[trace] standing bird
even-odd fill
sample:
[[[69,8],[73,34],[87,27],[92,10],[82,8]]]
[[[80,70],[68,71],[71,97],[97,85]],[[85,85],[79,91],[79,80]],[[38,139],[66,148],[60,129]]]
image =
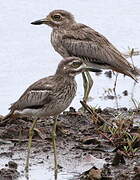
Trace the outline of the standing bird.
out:
[[[135,67],[129,63],[117,49],[102,35],[91,28],[83,24],[77,23],[74,18],[74,17],[70,12],[63,10],[55,10],[51,12],[50,12],[48,16],[43,19],[32,22],[31,24],[36,25],[46,24],[47,25],[53,28],[53,30],[51,36],[51,42],[55,50],[63,57],[73,56],[80,57],[88,66],[93,67],[99,69],[111,69],[118,72],[123,74],[129,76],[136,81],[137,81],[136,75],[140,75],[140,71]],[[89,73],[90,72],[84,72],[83,74],[82,72],[84,83],[84,96],[83,100],[87,101],[88,96],[93,83],[92,79]]]
[[[28,171],[29,163],[30,150],[31,148],[33,132],[35,126],[38,118],[41,117],[54,116],[55,119],[52,134],[53,145],[54,151],[55,169],[57,173],[56,149],[55,140],[55,135],[57,119],[57,116],[67,108],[71,103],[76,93],[77,85],[75,80],[75,76],[80,73],[91,69],[87,67],[87,65],[82,62],[80,58],[74,57],[69,57],[64,59],[59,63],[59,64],[55,74],[52,76],[47,77],[39,80],[31,85],[16,102],[12,104],[10,108],[10,113],[3,119],[6,119],[10,117],[19,116],[33,116],[34,120],[31,128],[30,129],[29,134],[28,153],[26,163],[25,170]],[[97,71],[95,68],[95,72]],[[93,69],[90,70],[94,71]]]

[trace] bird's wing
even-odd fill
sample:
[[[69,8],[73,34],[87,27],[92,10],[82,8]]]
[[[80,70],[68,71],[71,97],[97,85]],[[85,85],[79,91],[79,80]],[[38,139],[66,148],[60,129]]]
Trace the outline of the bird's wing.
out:
[[[131,76],[127,71],[129,71],[133,68],[132,67],[130,64],[114,46],[102,35],[97,32],[89,27],[82,24],[76,24],[78,25],[72,28],[71,31],[67,31],[67,33],[63,35],[62,42],[62,44],[66,49],[70,55],[71,56],[76,56],[86,58],[93,64],[106,65],[110,68],[114,70],[125,74]]]
[[[50,78],[44,78],[40,80],[31,85],[23,94],[19,99],[19,100],[12,104],[10,108],[9,109],[13,112],[15,110],[22,110],[26,108],[40,108],[51,101],[53,98],[53,85],[49,79]]]

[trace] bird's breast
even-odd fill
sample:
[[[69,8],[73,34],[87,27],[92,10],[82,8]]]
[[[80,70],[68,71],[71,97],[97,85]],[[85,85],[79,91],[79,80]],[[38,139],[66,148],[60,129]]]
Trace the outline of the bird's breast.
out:
[[[65,106],[69,106],[75,96],[77,88],[77,85],[75,81],[71,83],[65,82],[64,81],[65,86],[62,87],[64,88],[62,88],[58,91],[59,93],[57,94],[57,98],[56,98],[59,102],[63,102],[61,103],[65,105]]]
[[[57,52],[63,57],[68,57],[69,55],[65,47],[63,47],[62,42],[63,32],[62,32],[58,30],[53,30],[51,34],[51,43],[55,50]]]
[[[76,94],[77,86],[76,82],[71,83],[65,82],[63,82],[63,87],[59,87],[56,91],[55,93],[54,91],[54,98],[50,104],[46,105],[44,111],[46,111],[49,116],[52,116],[57,115],[61,113],[66,109],[68,108],[74,98]]]

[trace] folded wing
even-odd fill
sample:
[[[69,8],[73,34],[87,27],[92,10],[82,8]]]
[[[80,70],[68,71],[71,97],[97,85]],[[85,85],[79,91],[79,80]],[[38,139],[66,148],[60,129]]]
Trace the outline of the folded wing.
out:
[[[97,65],[106,66],[113,70],[129,76],[136,80],[135,73],[136,75],[135,69],[122,55],[105,37],[92,29],[82,24],[78,24],[75,31],[73,27],[73,33],[68,33],[67,31],[67,35],[64,35],[62,41],[63,46],[65,47],[68,53],[72,56],[77,56],[87,60],[86,61],[93,64],[93,68],[97,63]]]
[[[13,112],[15,110],[22,110],[28,108],[40,108],[51,101],[53,97],[53,87],[50,83],[47,83],[48,78],[44,78],[36,82],[27,89],[19,99],[19,100],[12,104],[10,108],[9,109]]]

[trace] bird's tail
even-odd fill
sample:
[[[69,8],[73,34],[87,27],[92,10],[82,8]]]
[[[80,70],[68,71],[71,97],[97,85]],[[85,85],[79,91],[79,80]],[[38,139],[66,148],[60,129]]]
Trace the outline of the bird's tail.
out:
[[[131,71],[128,72],[128,75],[132,78],[137,82],[138,82],[138,76],[140,76],[140,69],[134,66],[131,70]]]
[[[123,69],[119,70],[115,68],[113,68],[111,69],[117,72],[121,73],[132,78],[133,79],[134,79],[137,83],[139,79],[138,76],[140,76],[140,69],[134,66],[130,66],[132,67],[129,67],[129,69],[125,69],[121,70]]]
[[[132,73],[136,76],[140,76],[140,69],[136,67],[134,67],[132,71]]]

